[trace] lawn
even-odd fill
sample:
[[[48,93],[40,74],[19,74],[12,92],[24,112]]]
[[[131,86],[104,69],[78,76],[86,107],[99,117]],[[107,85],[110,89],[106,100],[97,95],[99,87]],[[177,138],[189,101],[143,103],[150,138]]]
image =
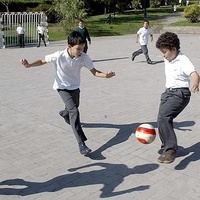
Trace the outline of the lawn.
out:
[[[106,23],[106,18],[107,20],[108,15],[101,15],[88,17],[85,21],[85,25],[88,29],[90,34],[92,37],[109,36],[135,34],[138,29],[142,26],[144,18],[144,14],[142,10],[130,10],[123,13],[119,14],[118,14],[112,19],[112,23],[110,24]],[[150,22],[150,26],[153,26],[157,24],[161,21],[163,17],[173,13],[173,9],[172,6],[164,6],[166,7],[155,8],[151,8],[147,9],[147,18]],[[49,27],[49,31],[50,41],[60,40],[64,40],[66,39],[69,32],[64,32],[62,28],[59,24],[50,24]],[[187,21],[182,21],[174,24],[172,25],[179,26],[199,26],[200,24],[200,23],[191,23]],[[184,6],[180,7],[179,6],[177,12],[183,12],[184,8]],[[76,23],[75,26],[73,27],[76,27]]]

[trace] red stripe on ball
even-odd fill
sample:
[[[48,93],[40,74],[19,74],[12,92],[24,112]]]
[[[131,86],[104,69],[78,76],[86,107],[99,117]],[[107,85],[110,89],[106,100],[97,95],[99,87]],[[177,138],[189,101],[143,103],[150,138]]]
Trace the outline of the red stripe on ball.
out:
[[[142,127],[138,127],[137,130],[139,132],[141,132],[147,134],[156,134],[155,130],[153,129],[146,128]]]

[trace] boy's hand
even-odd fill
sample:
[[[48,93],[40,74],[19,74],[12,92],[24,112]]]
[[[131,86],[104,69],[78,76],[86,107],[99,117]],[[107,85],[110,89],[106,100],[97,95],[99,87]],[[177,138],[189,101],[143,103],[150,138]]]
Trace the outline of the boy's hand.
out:
[[[194,84],[191,89],[191,90],[193,93],[197,92],[198,94],[199,90],[199,86],[196,84]]]
[[[27,68],[31,67],[30,66],[30,65],[26,59],[22,59],[21,58],[20,63],[26,67]]]
[[[109,71],[111,72],[107,72],[106,74],[106,78],[110,78],[114,76],[115,76],[115,72]]]

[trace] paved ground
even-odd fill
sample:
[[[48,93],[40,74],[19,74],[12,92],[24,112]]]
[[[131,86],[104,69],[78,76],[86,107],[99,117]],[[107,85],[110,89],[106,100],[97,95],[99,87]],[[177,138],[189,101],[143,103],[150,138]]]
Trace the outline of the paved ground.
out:
[[[177,118],[174,124],[180,148],[178,157],[173,164],[159,164],[157,160],[160,143],[158,135],[152,144],[144,145],[136,141],[134,133],[137,126],[143,123],[149,123],[155,126],[157,131],[156,119],[160,95],[164,88],[164,69],[160,52],[155,47],[155,42],[149,44],[149,49],[152,60],[157,61],[157,65],[146,65],[143,54],[132,62],[130,58],[131,52],[139,48],[135,42],[135,35],[125,36],[92,38],[92,44],[89,48],[89,54],[93,60],[96,67],[103,71],[115,70],[116,77],[109,79],[102,79],[93,77],[90,72],[84,69],[82,70],[81,101],[80,109],[83,128],[88,138],[88,146],[92,148],[93,152],[90,157],[85,157],[79,154],[75,139],[70,128],[57,113],[63,108],[63,104],[57,93],[52,88],[54,73],[54,68],[52,64],[48,64],[40,68],[24,69],[19,63],[20,58],[25,57],[31,60],[42,58],[46,54],[65,48],[65,42],[52,43],[46,48],[27,47],[23,49],[15,48],[8,48],[0,51],[0,82],[1,86],[0,107],[0,200],[7,200],[24,199],[31,200],[82,200],[111,199],[158,200],[200,200],[200,169],[199,165],[200,151],[199,117],[200,113],[199,94],[192,95],[191,101],[187,108]],[[199,35],[180,35],[182,51],[189,56],[200,73],[199,47],[200,39]],[[155,34],[155,41],[159,36]]]

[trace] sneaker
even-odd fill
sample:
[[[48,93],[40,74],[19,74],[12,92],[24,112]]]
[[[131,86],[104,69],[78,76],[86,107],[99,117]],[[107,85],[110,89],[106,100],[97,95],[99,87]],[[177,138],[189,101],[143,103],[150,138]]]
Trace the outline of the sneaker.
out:
[[[133,52],[131,60],[134,61],[134,60],[136,56]]]
[[[92,151],[92,150],[85,145],[85,143],[80,143],[79,145],[79,149],[81,154],[86,156],[87,155]]]
[[[155,64],[155,62],[150,60],[149,61],[148,59],[147,64]]]
[[[158,162],[163,163],[167,163],[165,164],[171,163],[175,160],[176,156],[176,151],[174,150],[169,150],[165,152],[161,154],[162,155],[158,158]]]

